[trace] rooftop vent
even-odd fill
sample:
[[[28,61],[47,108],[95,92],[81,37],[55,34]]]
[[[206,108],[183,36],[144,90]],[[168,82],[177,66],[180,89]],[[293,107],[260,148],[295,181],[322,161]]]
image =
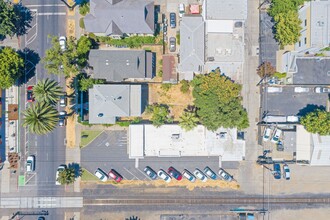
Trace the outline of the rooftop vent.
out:
[[[171,138],[175,140],[179,139],[180,138],[180,134],[172,134]]]

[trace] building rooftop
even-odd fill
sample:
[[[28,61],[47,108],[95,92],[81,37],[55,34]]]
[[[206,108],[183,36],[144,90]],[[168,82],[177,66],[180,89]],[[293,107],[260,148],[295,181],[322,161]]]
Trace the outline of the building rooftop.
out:
[[[157,128],[152,125],[144,125],[130,125],[129,130],[129,153],[131,158],[148,156],[155,157],[170,156],[174,157],[189,156],[222,156],[222,161],[241,161],[245,156],[245,141],[237,139],[237,129],[226,129],[222,128],[214,132],[207,130],[204,126],[199,125],[191,131],[185,131],[178,125],[164,125],[158,128]]]
[[[136,78],[153,78],[153,54],[144,50],[102,50],[92,49],[89,54],[89,63],[93,68],[93,78],[106,79],[106,81],[120,82],[127,79]]]
[[[162,63],[163,74],[162,78],[163,82],[172,83],[178,82],[177,81],[177,75],[176,66],[175,57],[172,55],[163,55],[163,65]]]
[[[224,0],[205,0],[206,10],[206,19],[209,20],[245,20],[247,17],[247,0],[230,0],[232,1]]]
[[[297,72],[293,74],[293,84],[318,85],[326,85],[324,84],[330,85],[330,59],[326,57],[297,57],[295,61],[296,62],[296,66]]]
[[[311,47],[320,48],[322,48],[326,46],[329,46],[330,42],[330,0],[323,0],[319,1],[312,1],[310,2],[311,6],[311,33],[310,31],[311,37]]]

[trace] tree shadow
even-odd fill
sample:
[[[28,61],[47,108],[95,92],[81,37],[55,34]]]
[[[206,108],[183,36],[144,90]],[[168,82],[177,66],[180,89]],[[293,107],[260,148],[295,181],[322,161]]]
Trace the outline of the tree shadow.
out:
[[[32,50],[28,48],[24,48],[23,50],[19,50],[18,53],[24,61],[25,66],[24,71],[24,72],[18,81],[18,86],[19,86],[26,83],[34,76],[35,76],[36,65],[40,62],[40,58],[39,54]]]
[[[313,112],[318,109],[322,110],[322,111],[326,110],[325,106],[320,106],[312,104],[308,104],[307,106],[302,109],[300,109],[297,115],[302,117],[303,116],[307,115],[308,113]]]
[[[17,16],[15,23],[14,33],[18,36],[21,36],[27,33],[27,30],[32,27],[31,26],[30,24],[33,18],[30,9],[21,4],[15,4],[14,6],[14,10]]]
[[[83,171],[82,170],[81,166],[77,163],[73,163],[75,162],[68,164],[68,167],[69,169],[72,168],[75,170],[75,178],[79,177],[81,176]]]

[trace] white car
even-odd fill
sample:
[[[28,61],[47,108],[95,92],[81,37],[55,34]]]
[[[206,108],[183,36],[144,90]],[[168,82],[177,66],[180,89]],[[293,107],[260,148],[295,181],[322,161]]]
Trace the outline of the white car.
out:
[[[284,177],[286,180],[290,180],[290,170],[288,166],[288,165],[285,164],[283,167],[283,173]]]
[[[179,17],[182,18],[182,17],[185,13],[185,6],[182,2],[180,5],[179,3]]]
[[[276,143],[278,143],[282,132],[283,131],[279,129],[275,129],[277,130],[275,131],[273,136],[271,142]]]
[[[102,169],[98,168],[97,169],[94,174],[95,174],[95,176],[103,182],[106,182],[108,180],[108,176]]]
[[[311,91],[310,90],[310,88],[304,87],[295,87],[294,90],[295,93],[303,93]]]
[[[61,107],[65,107],[67,104],[67,99],[65,95],[61,95],[63,96],[60,96],[60,98],[59,102]]]
[[[60,36],[59,39],[59,43],[62,51],[65,51],[66,49],[66,37],[64,36]]]
[[[27,173],[28,172],[33,172],[35,169],[35,156],[33,155],[31,155],[27,157],[26,166]]]
[[[67,114],[67,112],[65,111],[60,111],[59,114],[60,117],[65,117]]]
[[[272,130],[270,127],[266,127],[264,131],[263,137],[263,141],[268,141],[270,138]]]
[[[168,183],[171,182],[171,178],[164,170],[160,169],[157,174],[158,176],[166,182]]]
[[[330,88],[324,87],[315,87],[314,91],[317,93],[330,93]]]
[[[230,182],[234,179],[233,178],[229,173],[224,170],[225,169],[220,168],[218,172],[219,175],[221,179],[225,180],[224,181]]]
[[[56,183],[54,184],[59,185],[60,185],[62,184],[58,181],[59,173],[65,170],[67,167],[66,165],[60,165],[57,170],[56,175]]]
[[[282,92],[283,88],[282,90],[282,87],[267,87],[267,93],[275,93]]]
[[[197,168],[195,168],[197,169],[193,172],[195,176],[203,182],[206,182],[208,178],[207,177],[202,171]]]

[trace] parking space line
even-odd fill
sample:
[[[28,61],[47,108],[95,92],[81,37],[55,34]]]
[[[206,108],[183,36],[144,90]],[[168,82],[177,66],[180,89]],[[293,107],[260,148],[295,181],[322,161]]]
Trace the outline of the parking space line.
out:
[[[148,179],[149,180],[153,180],[138,168],[137,169],[138,171],[143,174],[146,178],[144,180]]]
[[[33,175],[31,175],[31,177],[25,181],[25,186],[35,175],[36,177],[36,173],[33,173]]]
[[[126,168],[124,166],[124,169],[134,177],[133,180],[136,178],[137,180],[141,180],[137,177],[131,172]]]

